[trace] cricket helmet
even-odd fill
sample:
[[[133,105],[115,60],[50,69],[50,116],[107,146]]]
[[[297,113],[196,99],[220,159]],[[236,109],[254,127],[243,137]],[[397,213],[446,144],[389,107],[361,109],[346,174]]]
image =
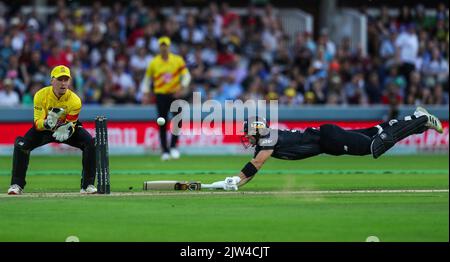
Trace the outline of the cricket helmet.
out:
[[[248,118],[244,120],[243,125],[243,131],[244,135],[242,136],[241,137],[241,142],[245,148],[247,148],[251,146],[255,146],[260,138],[265,136],[269,134],[270,130],[266,120],[265,118],[257,116],[253,116]]]

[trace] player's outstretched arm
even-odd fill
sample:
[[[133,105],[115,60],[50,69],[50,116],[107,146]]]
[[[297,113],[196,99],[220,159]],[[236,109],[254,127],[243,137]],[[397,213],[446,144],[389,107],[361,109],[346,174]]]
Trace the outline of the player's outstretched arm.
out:
[[[256,157],[246,164],[239,175],[240,180],[238,184],[239,188],[247,183],[252,179],[253,179],[259,169],[261,169],[267,159],[269,159],[273,152],[273,150],[261,150],[256,156]]]
[[[224,180],[215,182],[211,184],[202,184],[202,188],[215,189],[219,189],[235,191],[240,187],[247,183],[252,179],[253,179],[257,172],[271,155],[274,150],[261,150],[256,157],[246,164],[238,176],[228,177]]]

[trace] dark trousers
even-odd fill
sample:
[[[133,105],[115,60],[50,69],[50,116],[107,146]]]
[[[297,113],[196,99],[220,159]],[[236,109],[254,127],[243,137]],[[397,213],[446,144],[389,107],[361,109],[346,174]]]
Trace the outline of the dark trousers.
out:
[[[166,120],[165,124],[159,127],[159,133],[162,152],[166,153],[170,151],[169,150],[167,139],[167,128],[170,121],[168,117],[170,111],[170,107],[172,103],[175,99],[172,94],[156,94],[156,102],[158,117],[162,117]],[[175,148],[177,144],[179,136],[172,134],[170,144],[170,148]],[[180,107],[176,115],[182,112]],[[178,127],[180,129],[182,124],[180,120]]]
[[[334,155],[366,155],[371,154],[370,147],[372,141],[372,137],[368,135],[368,133],[377,132],[373,129],[361,130],[345,130],[338,126],[331,124],[325,124],[320,126],[320,146],[323,153]]]
[[[370,149],[372,141],[378,133],[378,127],[372,127],[363,129],[345,130],[336,125],[328,124],[320,126],[320,144],[322,152],[333,155],[342,155],[346,154],[351,155],[367,155],[371,154],[371,149]],[[388,122],[384,122],[379,125],[384,129],[382,130],[392,129],[392,126]],[[428,128],[424,126],[412,134],[418,134],[422,133],[428,129]],[[396,126],[401,126],[406,124],[406,120],[397,120]],[[413,120],[417,118],[412,115]]]
[[[36,148],[52,142],[60,143],[53,138],[51,131],[38,131],[33,127],[22,137],[17,137],[14,146],[11,184],[16,184],[23,188],[25,187],[26,183],[25,179],[31,151]],[[94,140],[90,134],[85,129],[80,126],[77,126],[73,135],[67,140],[62,143],[78,148],[82,150],[82,170],[81,187],[85,189],[89,184],[94,184],[95,178],[95,147]]]

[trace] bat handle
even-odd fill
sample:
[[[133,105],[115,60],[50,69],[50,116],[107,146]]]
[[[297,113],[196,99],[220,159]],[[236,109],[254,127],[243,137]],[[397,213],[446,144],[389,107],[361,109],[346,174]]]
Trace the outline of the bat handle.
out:
[[[224,188],[211,184],[203,184],[202,182],[201,187],[203,189],[222,189]]]

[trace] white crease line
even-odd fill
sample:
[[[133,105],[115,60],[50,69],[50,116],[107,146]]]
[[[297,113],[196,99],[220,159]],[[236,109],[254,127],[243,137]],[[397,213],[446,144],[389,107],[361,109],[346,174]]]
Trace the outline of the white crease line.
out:
[[[304,191],[240,191],[236,192],[214,191],[203,191],[199,192],[195,191],[191,192],[187,191],[180,192],[160,191],[136,192],[113,192],[108,195],[97,194],[91,195],[82,194],[73,192],[74,193],[25,193],[22,195],[16,196],[12,196],[5,194],[0,194],[0,198],[28,198],[32,197],[36,198],[65,197],[114,197],[137,196],[176,196],[180,195],[184,196],[213,195],[297,195],[320,194],[373,194],[396,193],[449,193],[449,189],[402,189],[398,190],[326,190]]]

